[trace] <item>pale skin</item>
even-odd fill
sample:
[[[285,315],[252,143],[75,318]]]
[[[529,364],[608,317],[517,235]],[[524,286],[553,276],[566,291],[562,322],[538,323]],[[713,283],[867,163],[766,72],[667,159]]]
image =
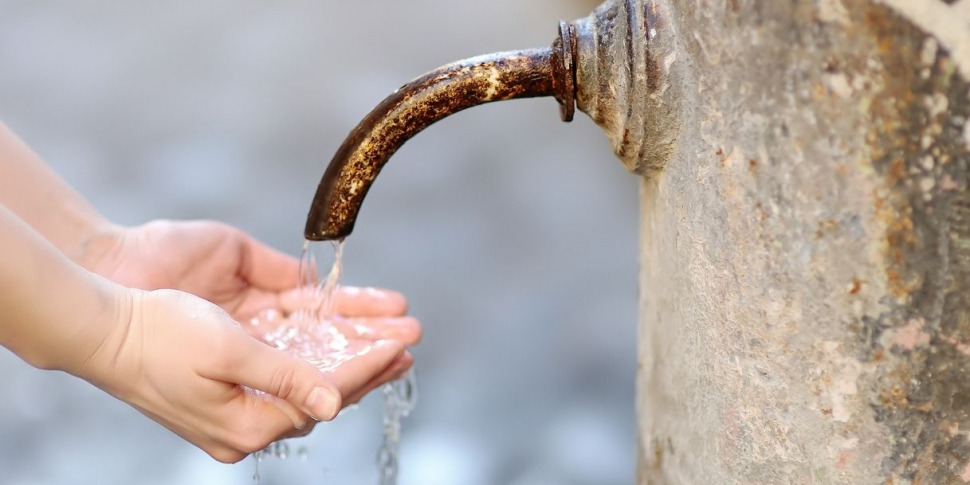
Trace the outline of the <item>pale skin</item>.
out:
[[[269,309],[285,315],[299,308],[304,295],[296,287],[299,262],[262,244],[236,228],[210,221],[183,222],[157,221],[128,229],[112,223],[60,178],[4,124],[0,126],[0,343],[30,364],[42,369],[59,370],[78,376],[128,404],[222,462],[233,463],[277,440],[309,433],[316,421],[333,419],[341,409],[378,386],[402,375],[413,362],[405,348],[420,340],[420,324],[406,315],[407,304],[402,295],[388,290],[344,288],[336,295],[337,327],[346,333],[357,356],[330,372],[323,372],[304,361],[260,342],[238,323]]]

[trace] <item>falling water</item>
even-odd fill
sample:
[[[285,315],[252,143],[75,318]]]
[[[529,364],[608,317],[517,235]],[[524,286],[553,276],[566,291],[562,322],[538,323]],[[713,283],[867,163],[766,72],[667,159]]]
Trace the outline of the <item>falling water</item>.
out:
[[[378,452],[377,461],[380,485],[396,485],[399,466],[399,452],[401,428],[401,420],[412,412],[417,403],[417,385],[415,373],[412,369],[402,378],[385,386],[383,390],[384,401],[383,436],[382,444]]]
[[[323,371],[331,371],[343,363],[353,358],[356,354],[349,348],[350,340],[333,324],[335,313],[335,297],[342,271],[343,242],[333,242],[333,263],[325,278],[318,278],[319,260],[316,250],[319,246],[308,243],[304,244],[299,273],[300,308],[287,316],[271,311],[262,313],[250,323],[262,340],[280,350],[288,352],[304,359]]]
[[[316,250],[319,246],[309,241],[305,241],[301,257],[298,285],[304,293],[301,299],[302,307],[287,317],[275,311],[263,312],[250,322],[264,341],[280,350],[290,352],[306,360],[322,370],[331,370],[353,357],[355,353],[348,351],[349,341],[332,323],[335,316],[335,299],[342,273],[343,242],[333,242],[333,263],[325,278],[319,278],[319,259]],[[383,389],[384,403],[383,438],[377,461],[380,485],[396,485],[399,466],[398,455],[400,444],[401,420],[409,415],[416,405],[417,393],[416,377],[412,369],[404,378],[386,385]],[[285,441],[279,441],[254,454],[255,468],[253,478],[255,484],[260,482],[259,463],[269,457],[285,460],[290,456],[290,447]],[[301,461],[306,461],[308,457],[307,447],[302,447],[296,452]]]
[[[307,240],[304,244],[300,262],[299,285],[307,294],[303,296],[310,302],[299,313],[304,326],[316,325],[321,321],[327,322],[332,321],[335,311],[335,295],[342,275],[343,241],[332,241],[333,257],[333,262],[326,278],[322,279],[318,277],[318,258],[316,252],[317,245]]]

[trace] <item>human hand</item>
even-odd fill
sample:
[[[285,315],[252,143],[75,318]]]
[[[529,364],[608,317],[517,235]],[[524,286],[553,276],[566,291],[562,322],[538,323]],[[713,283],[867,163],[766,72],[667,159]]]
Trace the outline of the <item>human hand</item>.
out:
[[[311,418],[331,420],[346,402],[352,402],[382,382],[403,374],[411,362],[401,343],[393,340],[351,339],[340,362],[323,372],[304,360],[272,348],[249,335],[221,309],[210,303],[185,293],[167,290],[148,292],[131,290],[119,314],[131,316],[104,336],[94,353],[65,370],[86,379],[145,414],[222,462],[235,462],[279,439],[308,433],[315,423]]]
[[[326,315],[321,308],[319,295],[305,288],[284,292],[280,299],[283,312],[273,309],[265,310],[243,326],[250,334],[270,345],[309,361],[322,370],[326,370],[356,352],[361,345],[389,338],[409,347],[419,343],[422,334],[420,324],[415,318],[406,316],[407,303],[403,296],[393,291],[373,288],[339,287],[334,295],[333,315]],[[402,376],[411,365],[413,360],[409,352],[405,352],[384,374],[376,377],[356,394],[345,396],[344,404],[348,405],[356,402],[376,387]]]
[[[174,289],[194,294],[220,306],[237,319],[244,320],[267,308],[281,310],[280,293],[297,285],[300,264],[296,259],[267,247],[238,229],[221,223],[209,221],[196,221],[186,222],[161,220],[130,228],[120,228],[99,234],[96,240],[88,243],[89,250],[80,263],[90,270],[122,285],[145,290]]]
[[[331,324],[346,335],[353,338],[394,339],[409,347],[418,344],[422,336],[420,324],[415,318],[407,316],[408,304],[404,296],[397,292],[387,289],[371,287],[338,286],[333,295],[334,301],[332,305],[333,315],[324,315],[320,302],[322,296],[305,288],[292,289],[281,293],[279,300],[281,313],[284,319],[274,318],[279,324],[299,313],[309,310],[314,311],[313,318],[325,324]]]

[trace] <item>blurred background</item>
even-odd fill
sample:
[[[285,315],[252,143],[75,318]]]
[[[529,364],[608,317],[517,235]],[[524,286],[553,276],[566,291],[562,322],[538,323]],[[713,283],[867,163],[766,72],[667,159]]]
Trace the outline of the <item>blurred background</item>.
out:
[[[637,179],[624,173],[597,127],[582,115],[573,124],[562,124],[553,99],[498,103],[464,112],[422,133],[395,156],[375,185],[346,248],[345,283],[392,287],[409,295],[413,314],[423,321],[426,339],[415,351],[420,389],[419,408],[403,425],[401,485],[605,485],[633,483],[635,447],[634,409]],[[550,45],[560,20],[586,16],[597,0],[411,0],[309,1],[208,0],[176,2],[0,0],[0,117],[104,213],[117,222],[134,225],[155,218],[210,218],[229,222],[294,255],[300,251],[305,213],[326,163],[349,130],[386,95],[407,80],[441,64],[487,52]],[[225,466],[88,384],[62,374],[34,370],[0,348],[0,484],[251,484],[253,460]],[[375,455],[380,442],[381,400],[377,392],[352,411],[291,446],[309,446],[309,461],[262,462],[262,484],[376,484]]]

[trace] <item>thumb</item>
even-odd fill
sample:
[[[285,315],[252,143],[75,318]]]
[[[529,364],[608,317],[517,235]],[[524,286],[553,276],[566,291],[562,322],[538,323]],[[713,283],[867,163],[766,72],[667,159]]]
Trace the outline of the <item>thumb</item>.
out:
[[[214,366],[217,370],[207,377],[226,382],[238,384],[270,394],[286,401],[306,414],[319,421],[328,421],[336,417],[342,407],[342,400],[338,388],[322,373],[315,367],[304,360],[273,348],[249,335],[242,330],[230,332],[225,352],[221,359],[221,365]]]

